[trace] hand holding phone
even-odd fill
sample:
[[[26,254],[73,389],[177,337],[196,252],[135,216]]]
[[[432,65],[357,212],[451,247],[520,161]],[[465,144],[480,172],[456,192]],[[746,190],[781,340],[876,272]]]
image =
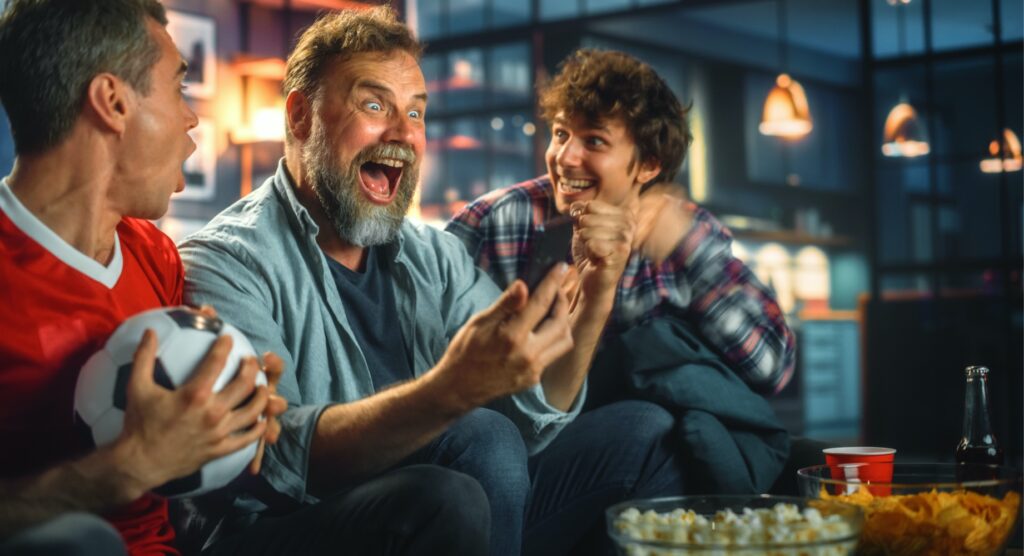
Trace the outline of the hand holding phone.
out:
[[[537,233],[529,255],[529,261],[525,281],[531,293],[552,268],[558,263],[566,261],[570,252],[573,232],[573,222],[570,217],[560,216],[545,222],[544,230]]]

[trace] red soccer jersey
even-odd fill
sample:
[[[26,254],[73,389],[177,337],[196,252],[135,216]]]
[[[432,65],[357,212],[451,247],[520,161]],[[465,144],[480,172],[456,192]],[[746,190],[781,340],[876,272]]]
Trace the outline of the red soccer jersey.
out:
[[[89,452],[92,441],[74,426],[73,400],[78,371],[124,319],[149,309],[182,303],[183,267],[173,242],[149,222],[125,217],[117,227],[118,239],[111,262],[104,267],[67,244],[26,209],[4,183],[0,182],[0,447],[0,477],[11,477],[38,472],[55,464]],[[151,494],[105,516],[120,531],[133,555],[178,554],[170,545],[175,536],[168,520],[166,500]]]

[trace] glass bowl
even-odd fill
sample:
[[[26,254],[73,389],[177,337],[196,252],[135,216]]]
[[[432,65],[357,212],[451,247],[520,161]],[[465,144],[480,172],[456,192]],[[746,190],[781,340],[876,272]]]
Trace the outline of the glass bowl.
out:
[[[1018,521],[1022,480],[1020,472],[1009,467],[982,465],[928,464],[908,464],[894,463],[892,483],[862,483],[833,477],[833,468],[823,464],[798,470],[798,483],[802,494],[808,497],[856,504],[865,510],[865,521],[858,553],[870,556],[896,554],[909,556],[947,554],[984,556],[1001,553]],[[836,475],[844,473],[837,468]]]
[[[854,553],[863,522],[863,512],[857,507],[849,504],[803,498],[765,495],[717,495],[713,496],[688,496],[630,500],[606,509],[607,530],[621,556],[715,555],[844,556]],[[714,520],[716,513],[731,510],[733,517],[743,518],[746,510],[749,521],[754,521],[749,512],[759,510],[771,511],[770,515],[760,514],[759,525]],[[778,504],[791,505],[789,517],[810,515],[810,520],[802,519],[784,526],[771,523],[780,514],[774,510]],[[690,515],[669,515],[676,510],[692,510]],[[707,520],[701,523],[697,515]]]

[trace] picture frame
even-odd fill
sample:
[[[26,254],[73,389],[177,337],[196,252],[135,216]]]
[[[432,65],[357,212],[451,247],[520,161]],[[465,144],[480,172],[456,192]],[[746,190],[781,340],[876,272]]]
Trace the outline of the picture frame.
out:
[[[216,92],[217,59],[216,52],[216,27],[212,18],[173,10],[167,10],[168,24],[166,28],[184,59],[189,65],[184,81],[186,95],[193,98],[210,99]]]
[[[172,198],[176,200],[207,200],[213,197],[215,193],[216,169],[216,146],[215,127],[212,119],[200,117],[197,126],[188,132],[197,146],[196,151],[183,163],[183,171],[185,178],[185,187],[183,191],[175,194]]]

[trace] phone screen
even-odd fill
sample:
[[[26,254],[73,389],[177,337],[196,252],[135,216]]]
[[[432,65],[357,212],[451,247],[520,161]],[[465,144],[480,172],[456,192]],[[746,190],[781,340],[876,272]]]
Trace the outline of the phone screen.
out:
[[[571,248],[573,225],[572,218],[560,216],[546,222],[543,231],[539,232],[535,238],[530,254],[526,278],[526,283],[531,293],[556,264],[566,261]]]

